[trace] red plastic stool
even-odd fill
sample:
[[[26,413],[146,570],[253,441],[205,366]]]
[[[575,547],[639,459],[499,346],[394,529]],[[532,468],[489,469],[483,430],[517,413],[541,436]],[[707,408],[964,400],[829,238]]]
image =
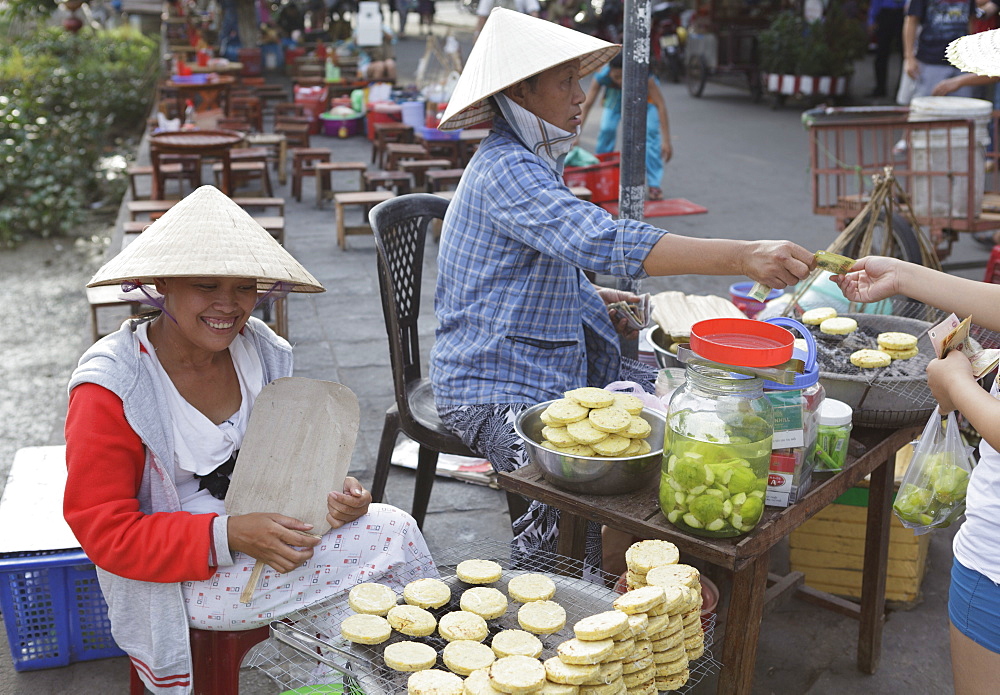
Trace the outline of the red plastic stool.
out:
[[[992,249],[985,273],[984,282],[995,284],[1000,284],[1000,245],[995,245]]]
[[[253,630],[243,631],[213,631],[193,629],[189,630],[192,658],[192,673],[194,680],[194,695],[239,695],[239,671],[242,660],[253,646],[269,638],[269,626],[264,626]],[[130,661],[130,695],[144,695],[145,688],[134,665]]]

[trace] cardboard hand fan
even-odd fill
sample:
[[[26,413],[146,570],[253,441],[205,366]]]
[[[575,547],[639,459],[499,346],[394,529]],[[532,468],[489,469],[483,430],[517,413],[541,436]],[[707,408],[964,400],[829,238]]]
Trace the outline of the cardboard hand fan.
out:
[[[349,388],[338,383],[295,377],[277,379],[263,388],[255,401],[225,501],[226,514],[237,515],[258,512],[275,512],[312,524],[314,534],[321,535],[331,529],[326,520],[328,491],[342,491],[355,445],[360,415],[357,397]],[[263,565],[257,561],[252,577],[240,599],[249,601]]]

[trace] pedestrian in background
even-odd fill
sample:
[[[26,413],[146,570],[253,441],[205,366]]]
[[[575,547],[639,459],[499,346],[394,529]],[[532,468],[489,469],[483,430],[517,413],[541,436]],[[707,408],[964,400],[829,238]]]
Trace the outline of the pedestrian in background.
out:
[[[936,85],[943,80],[961,73],[959,69],[950,64],[945,56],[945,50],[949,43],[967,34],[973,33],[973,20],[976,15],[976,0],[911,0],[906,12],[903,32],[904,70],[916,82],[913,97],[929,96]],[[973,96],[972,87],[964,87],[955,92],[955,96]]]
[[[436,9],[435,0],[418,0],[418,9],[420,20],[421,35],[425,34],[429,35],[433,33],[434,18]]]
[[[902,58],[902,37],[905,0],[872,0],[869,8],[868,21],[868,28],[876,46],[874,62],[875,88],[868,96],[875,98],[886,97],[888,89],[888,69],[890,56],[897,51]]]
[[[649,76],[647,87],[646,134],[646,179],[648,200],[661,200],[663,196],[661,185],[664,166],[672,157],[672,150],[667,109],[658,83],[654,77]],[[602,87],[604,90],[603,109],[595,153],[602,154],[615,151],[618,130],[622,113],[622,80],[623,68],[622,57],[619,53],[607,65],[596,72],[582,108],[581,131],[592,106],[598,100]]]
[[[475,35],[477,39],[484,26],[486,21],[494,7],[499,7],[514,10],[535,17],[539,17],[541,7],[538,0],[479,0],[477,8],[477,24]]]

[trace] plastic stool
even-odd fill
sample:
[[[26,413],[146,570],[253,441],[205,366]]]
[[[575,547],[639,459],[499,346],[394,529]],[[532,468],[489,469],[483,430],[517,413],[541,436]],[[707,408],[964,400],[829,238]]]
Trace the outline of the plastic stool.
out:
[[[269,638],[269,626],[263,626],[249,631],[213,631],[189,629],[192,659],[192,676],[194,680],[194,695],[239,695],[239,673],[242,660],[252,647]],[[144,695],[145,687],[138,675],[134,663],[130,661],[130,695]]]
[[[995,284],[1000,284],[1000,245],[995,245],[992,249],[986,269],[984,282]]]

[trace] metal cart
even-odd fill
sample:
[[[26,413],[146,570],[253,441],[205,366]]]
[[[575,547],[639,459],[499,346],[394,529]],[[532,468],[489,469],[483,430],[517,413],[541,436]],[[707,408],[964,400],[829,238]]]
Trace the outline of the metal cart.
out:
[[[1000,229],[1000,175],[997,171],[998,154],[986,152],[982,128],[972,119],[910,121],[908,107],[821,107],[805,112],[802,117],[809,136],[811,190],[814,213],[834,216],[838,230],[842,230],[865,206],[873,186],[872,176],[890,167],[908,198],[915,220],[930,237],[940,259],[946,258],[960,233]],[[920,255],[915,229],[902,214],[893,214],[891,229],[899,257],[919,263]],[[999,112],[994,111],[990,126],[996,134]]]
[[[780,3],[770,0],[762,0],[748,10],[746,4],[732,0],[700,0],[694,14],[687,40],[685,70],[687,87],[692,96],[701,97],[708,81],[737,85],[745,79],[753,101],[759,101],[765,93],[758,64],[757,36],[769,23],[773,14],[780,9]]]

